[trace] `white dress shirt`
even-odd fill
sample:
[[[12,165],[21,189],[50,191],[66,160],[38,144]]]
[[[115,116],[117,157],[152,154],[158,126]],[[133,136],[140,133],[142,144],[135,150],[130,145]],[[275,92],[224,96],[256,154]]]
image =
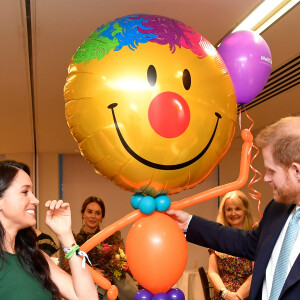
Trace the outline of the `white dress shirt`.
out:
[[[267,266],[266,272],[263,284],[262,293],[262,299],[269,299],[271,291],[273,279],[275,271],[276,264],[278,259],[281,248],[286,231],[290,220],[292,218],[296,211],[296,209],[300,209],[300,207],[296,205],[296,208],[292,211],[285,224],[278,238],[270,258],[269,262]],[[290,255],[287,271],[288,275],[292,267],[300,252],[300,221],[298,225],[299,227],[297,237],[294,245]]]

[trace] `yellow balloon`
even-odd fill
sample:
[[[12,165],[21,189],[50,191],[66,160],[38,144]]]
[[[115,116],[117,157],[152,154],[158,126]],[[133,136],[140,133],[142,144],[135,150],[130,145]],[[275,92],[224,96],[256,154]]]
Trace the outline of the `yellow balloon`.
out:
[[[122,188],[135,192],[139,192],[153,196],[176,193],[183,189],[190,188],[204,180],[212,171],[228,150],[234,133],[237,112],[235,95],[233,85],[225,65],[214,47],[199,34],[184,24],[164,17],[139,15],[120,18],[103,26],[92,34],[73,57],[64,91],[66,103],[66,118],[72,134],[79,146],[81,153],[94,167],[97,172],[105,176]],[[158,27],[171,21],[177,26],[170,26],[168,33],[164,32],[167,37],[172,36],[176,43],[160,42]],[[129,32],[129,21],[140,26],[133,26]]]

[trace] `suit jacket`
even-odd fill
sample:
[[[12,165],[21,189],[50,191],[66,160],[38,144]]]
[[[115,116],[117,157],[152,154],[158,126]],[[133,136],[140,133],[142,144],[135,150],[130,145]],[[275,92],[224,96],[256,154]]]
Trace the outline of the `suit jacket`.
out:
[[[252,231],[247,231],[233,228],[195,216],[192,217],[186,235],[187,241],[228,254],[249,259],[255,262],[249,298],[251,300],[267,300],[262,298],[262,288],[266,269],[274,247],[282,229],[295,205],[289,205],[275,202],[273,199],[265,209],[263,217],[260,222],[259,226],[255,227]],[[300,300],[300,256],[299,254],[290,272],[283,287],[279,300]]]

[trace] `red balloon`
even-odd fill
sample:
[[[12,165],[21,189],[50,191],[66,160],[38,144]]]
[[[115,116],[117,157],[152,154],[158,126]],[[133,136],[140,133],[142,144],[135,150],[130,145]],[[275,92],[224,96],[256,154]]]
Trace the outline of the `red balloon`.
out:
[[[181,276],[185,268],[187,260],[187,245],[185,237],[177,224],[167,214],[156,212],[151,215],[142,217],[133,225],[128,234],[126,242],[126,252],[129,268],[135,278],[142,286],[153,294],[161,293],[165,293],[171,289]]]

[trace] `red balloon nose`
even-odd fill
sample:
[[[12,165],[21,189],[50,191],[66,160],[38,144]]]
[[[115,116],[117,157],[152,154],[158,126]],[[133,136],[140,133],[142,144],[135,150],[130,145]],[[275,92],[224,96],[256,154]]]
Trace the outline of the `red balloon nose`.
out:
[[[177,94],[173,92],[164,92],[159,94],[152,100],[148,111],[148,115],[149,121],[154,131],[158,134],[163,137],[169,138],[173,138],[181,135],[187,128],[189,124],[190,120],[190,111],[189,107],[184,98]]]

